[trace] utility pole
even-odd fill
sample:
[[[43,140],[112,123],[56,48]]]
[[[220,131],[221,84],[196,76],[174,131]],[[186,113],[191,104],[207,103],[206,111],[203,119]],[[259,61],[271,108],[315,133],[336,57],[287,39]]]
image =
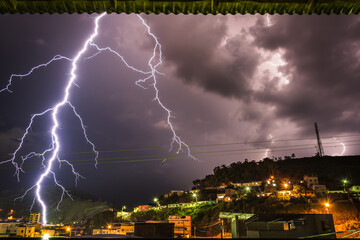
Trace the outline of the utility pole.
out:
[[[318,129],[318,126],[316,122],[314,123],[316,135],[317,136],[318,152],[319,157],[321,157],[325,155],[324,151],[320,137]]]
[[[221,239],[225,238],[224,237],[224,226],[223,219],[220,219],[220,223],[221,223],[220,227],[221,233]]]

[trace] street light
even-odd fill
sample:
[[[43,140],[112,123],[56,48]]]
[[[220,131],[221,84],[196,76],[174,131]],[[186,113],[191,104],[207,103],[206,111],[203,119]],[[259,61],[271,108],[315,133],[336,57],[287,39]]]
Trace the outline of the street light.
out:
[[[68,227],[67,226],[66,231],[69,232],[69,236],[71,236],[71,229],[72,228]]]
[[[249,191],[251,190],[249,186],[246,186],[245,189],[245,193],[242,197],[243,203],[243,212],[244,214],[246,210],[245,209],[245,194],[246,196],[247,192],[251,192]]]
[[[324,205],[326,209],[327,213],[328,215],[329,213],[330,203],[326,202],[325,201]]]
[[[194,192],[192,196],[194,196],[192,197],[196,199],[196,203],[197,201],[197,194],[195,193]]]
[[[154,202],[157,203],[158,207],[160,207],[160,205],[158,199],[159,198],[154,198]]]
[[[346,190],[346,186],[349,181],[346,179],[344,179],[342,180],[344,188],[344,193]]]

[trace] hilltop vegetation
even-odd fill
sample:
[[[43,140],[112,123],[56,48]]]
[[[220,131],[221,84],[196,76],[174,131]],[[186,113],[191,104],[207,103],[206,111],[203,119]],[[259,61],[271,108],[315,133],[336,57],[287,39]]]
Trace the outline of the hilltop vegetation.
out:
[[[283,159],[279,158],[274,160],[275,159],[266,158],[257,162],[255,160],[249,161],[246,158],[244,162],[239,162],[233,163],[228,166],[223,165],[219,167],[214,168],[213,174],[208,175],[203,179],[198,179],[193,181],[194,187],[202,189],[208,187],[214,187],[219,186],[222,184],[227,184],[239,182],[247,182],[264,180],[271,175],[273,175],[279,178],[302,179],[304,174],[313,173],[317,174],[320,183],[326,185],[328,189],[338,189],[341,185],[341,179],[346,178],[350,180],[351,184],[360,184],[360,174],[358,174],[360,170],[360,156],[334,156],[295,158],[295,154],[291,156],[287,156]]]

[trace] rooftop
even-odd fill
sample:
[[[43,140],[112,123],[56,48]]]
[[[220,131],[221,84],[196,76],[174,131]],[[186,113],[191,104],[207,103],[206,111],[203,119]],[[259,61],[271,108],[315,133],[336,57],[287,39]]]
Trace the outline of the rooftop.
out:
[[[329,14],[333,13],[338,14],[359,14],[360,10],[360,0],[224,0],[176,0],[114,0],[101,0],[97,1],[89,0],[25,0],[4,0],[0,2],[0,13],[68,13],[99,13],[103,12],[114,13],[144,13],[148,14],[153,13],[158,14],[163,13],[168,14],[172,13],[177,14],[248,14],[246,13],[254,14],[258,13],[263,14],[267,13],[272,14]]]

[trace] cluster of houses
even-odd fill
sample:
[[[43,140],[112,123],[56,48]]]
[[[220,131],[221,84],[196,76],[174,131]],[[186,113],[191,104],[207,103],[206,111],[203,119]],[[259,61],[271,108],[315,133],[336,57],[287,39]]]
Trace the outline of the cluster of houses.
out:
[[[93,235],[103,236],[106,237],[110,235],[123,235],[140,237],[155,238],[163,237],[170,238],[176,237],[185,238],[190,238],[192,235],[191,216],[179,215],[171,215],[168,217],[168,221],[157,221],[135,222],[127,222],[110,224],[105,227],[97,229],[93,229]]]
[[[60,224],[56,225],[42,225],[38,222],[40,222],[40,213],[31,213],[28,223],[24,223],[19,221],[9,222],[4,222],[0,223],[0,237],[43,237],[57,236],[62,237],[71,236],[75,236],[83,234],[85,228],[81,227],[76,227],[68,225],[68,226]]]
[[[317,174],[305,174],[302,180],[292,181],[288,179],[278,179],[273,176],[271,176],[267,179],[263,181],[257,181],[242,183],[234,183],[224,184],[214,187],[207,187],[203,190],[214,190],[218,192],[216,199],[210,199],[210,201],[201,201],[204,202],[222,202],[220,201],[230,202],[239,198],[239,197],[255,190],[258,197],[268,196],[275,193],[281,196],[294,196],[296,197],[301,196],[314,197],[312,196],[336,195],[339,197],[347,195],[353,200],[360,200],[360,186],[353,186],[343,190],[329,191],[325,184],[320,184]],[[165,194],[163,198],[169,198],[175,194],[179,196],[186,194],[191,194],[195,196],[198,203],[197,198],[204,199],[204,196],[199,196],[200,189],[189,190],[191,191],[172,190]],[[153,207],[149,205],[142,205],[135,209],[138,211],[146,211],[157,207]],[[293,188],[294,185],[302,186],[302,190]],[[170,207],[176,203],[167,205],[161,207]],[[258,190],[262,188],[262,192]]]

